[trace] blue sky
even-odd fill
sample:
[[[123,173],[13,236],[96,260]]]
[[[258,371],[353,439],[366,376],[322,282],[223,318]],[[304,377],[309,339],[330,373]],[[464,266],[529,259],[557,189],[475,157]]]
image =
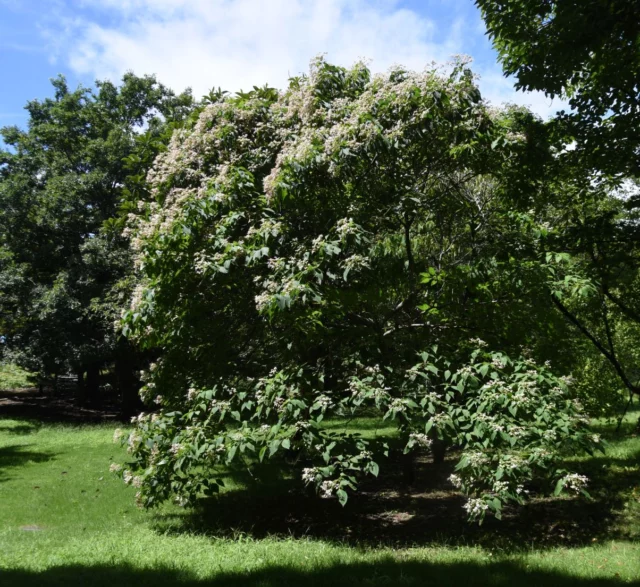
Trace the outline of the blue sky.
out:
[[[282,88],[288,76],[304,71],[313,55],[323,52],[331,62],[349,65],[359,58],[370,58],[372,69],[379,71],[397,63],[419,70],[432,61],[445,62],[455,53],[472,56],[484,96],[494,103],[515,102],[528,105],[545,118],[560,106],[537,94],[515,94],[510,80],[504,79],[473,0],[0,0],[0,126],[26,123],[23,105],[30,99],[51,96],[50,78],[62,72],[72,85],[90,85],[96,78],[117,80],[129,69],[138,74],[155,73],[160,81],[178,91],[190,85],[198,97],[215,85],[232,91],[266,83]]]

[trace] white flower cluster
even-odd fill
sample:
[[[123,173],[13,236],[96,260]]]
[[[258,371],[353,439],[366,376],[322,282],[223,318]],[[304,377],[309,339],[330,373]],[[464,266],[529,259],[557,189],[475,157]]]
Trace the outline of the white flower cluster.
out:
[[[410,439],[414,441],[416,445],[425,448],[430,448],[433,443],[433,440],[423,433],[410,433]]]
[[[323,412],[333,407],[333,402],[329,396],[325,395],[319,395],[315,400],[314,404],[317,408],[323,411]]]
[[[309,484],[315,481],[318,475],[318,471],[317,468],[304,468],[302,474],[302,479],[305,484]]]
[[[463,507],[467,512],[469,516],[473,518],[477,517],[481,515],[488,510],[488,504],[484,500],[477,498],[472,498],[465,503]]]
[[[341,240],[344,241],[348,236],[357,233],[357,227],[353,219],[354,218],[341,218],[336,224],[335,230]]]
[[[518,455],[514,454],[506,454],[501,456],[500,461],[500,467],[506,470],[514,470],[522,467],[526,464],[526,460],[522,457]]]
[[[459,489],[462,488],[463,484],[462,478],[458,475],[456,474],[452,474],[449,476],[449,480],[455,488]]]
[[[496,481],[493,486],[493,490],[494,492],[499,494],[508,491],[509,487],[509,483],[505,481]]]
[[[506,363],[501,359],[497,357],[494,357],[491,362],[491,363],[494,368],[502,370],[506,367]]]
[[[469,465],[474,468],[481,467],[487,465],[490,461],[489,457],[488,457],[483,453],[479,451],[472,451],[465,454]]]
[[[588,484],[588,477],[576,473],[572,473],[565,476],[562,480],[563,486],[573,492],[578,493]]]
[[[335,494],[335,493],[339,488],[339,482],[335,480],[326,480],[321,483],[320,488],[320,493],[322,498],[328,498]]]

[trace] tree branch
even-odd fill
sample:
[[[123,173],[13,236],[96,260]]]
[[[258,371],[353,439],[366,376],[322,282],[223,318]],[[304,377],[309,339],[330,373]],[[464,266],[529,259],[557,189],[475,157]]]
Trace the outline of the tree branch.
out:
[[[557,296],[551,293],[551,298],[554,304],[561,312],[585,337],[589,339],[592,343],[611,364],[629,391],[636,394],[640,395],[640,387],[633,385],[620,364],[615,355],[606,348],[579,320],[575,315],[571,313],[565,305],[559,300]]]

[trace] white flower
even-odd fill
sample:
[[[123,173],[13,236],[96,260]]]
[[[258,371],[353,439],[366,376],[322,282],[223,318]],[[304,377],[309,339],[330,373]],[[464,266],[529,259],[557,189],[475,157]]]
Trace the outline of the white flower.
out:
[[[309,484],[315,481],[318,472],[316,468],[304,468],[303,471],[302,476],[302,480],[306,483],[304,484]]]
[[[473,451],[466,454],[468,462],[471,467],[480,467],[485,465],[489,462],[489,458],[483,453],[478,451]]]
[[[578,494],[588,483],[588,477],[576,473],[572,473],[567,475],[562,479],[562,483],[564,487]]]
[[[110,472],[113,473],[117,473],[121,471],[122,469],[122,465],[115,463],[111,463],[109,469]]]
[[[334,494],[338,487],[338,482],[334,480],[324,480],[320,486],[321,497],[325,498],[329,498]]]
[[[506,365],[500,358],[494,357],[491,362],[492,366],[498,369],[504,369]]]
[[[465,503],[463,507],[468,513],[472,517],[476,517],[480,515],[488,509],[488,505],[481,499],[476,498],[472,498]]]
[[[426,434],[420,433],[410,433],[410,439],[414,441],[417,445],[422,447],[427,448],[431,447],[433,440],[429,438]]]
[[[463,482],[460,476],[456,474],[453,474],[449,476],[449,480],[452,484],[455,487],[459,489],[462,487]]]
[[[509,483],[505,481],[496,481],[493,487],[493,491],[496,493],[502,493],[508,490],[509,488]]]
[[[326,395],[321,395],[316,398],[314,403],[314,407],[323,411],[325,411],[333,406],[332,400]]]
[[[113,442],[119,442],[122,438],[124,436],[124,432],[120,429],[119,428],[115,430],[113,436]]]

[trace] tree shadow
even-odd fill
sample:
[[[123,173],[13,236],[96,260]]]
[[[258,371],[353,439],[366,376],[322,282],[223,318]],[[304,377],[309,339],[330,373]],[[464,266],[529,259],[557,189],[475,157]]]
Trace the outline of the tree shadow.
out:
[[[384,476],[365,482],[344,508],[334,499],[321,499],[301,485],[297,477],[281,478],[268,474],[261,478],[241,477],[236,471],[232,480],[244,488],[224,492],[213,498],[202,500],[193,508],[177,514],[157,514],[154,519],[158,531],[174,533],[190,532],[214,536],[234,536],[240,533],[257,538],[272,536],[309,537],[342,543],[366,545],[391,545],[399,547],[435,545],[484,545],[512,550],[521,548],[584,545],[601,540],[622,539],[633,540],[639,536],[629,535],[618,522],[618,516],[628,498],[625,491],[640,483],[640,472],[637,467],[640,457],[639,452],[626,458],[616,458],[595,456],[577,464],[573,462],[573,468],[586,473],[593,479],[592,498],[534,498],[523,507],[505,507],[501,521],[489,517],[482,526],[468,523],[463,506],[466,499],[454,491],[448,480],[457,460],[453,457],[439,465],[423,460],[417,470],[415,480],[410,486],[403,482],[402,465],[386,466]]]
[[[28,450],[31,445],[18,444],[0,447],[0,482],[7,481],[10,477],[6,472],[8,469],[23,466],[30,462],[40,463],[48,461],[55,457],[53,453]]]
[[[620,585],[618,577],[604,578],[582,578],[551,571],[533,570],[527,568],[525,562],[498,561],[480,564],[473,562],[441,563],[408,560],[403,561],[389,557],[372,563],[335,564],[322,568],[309,570],[280,566],[271,566],[239,572],[221,572],[209,579],[197,579],[188,573],[171,568],[140,569],[125,565],[113,566],[58,566],[43,571],[13,570],[0,571],[0,583],[25,587],[79,586],[108,587],[115,585],[136,585],[136,587],[180,585],[188,587],[237,587],[324,586],[349,587],[363,585],[375,587],[403,585],[414,586],[439,586],[504,587],[511,585],[538,587],[547,585],[557,587],[609,587]]]
[[[28,435],[37,432],[43,425],[43,423],[39,421],[26,420],[22,420],[18,423],[14,422],[7,422],[0,419],[0,433],[6,433],[18,435]]]
[[[93,406],[79,406],[74,392],[62,388],[56,395],[50,392],[42,392],[35,388],[30,389],[7,391],[0,391],[0,408],[2,412],[2,418],[19,420],[37,423],[71,423],[75,424],[90,423],[114,422],[121,419],[117,402],[111,397],[102,398]]]

